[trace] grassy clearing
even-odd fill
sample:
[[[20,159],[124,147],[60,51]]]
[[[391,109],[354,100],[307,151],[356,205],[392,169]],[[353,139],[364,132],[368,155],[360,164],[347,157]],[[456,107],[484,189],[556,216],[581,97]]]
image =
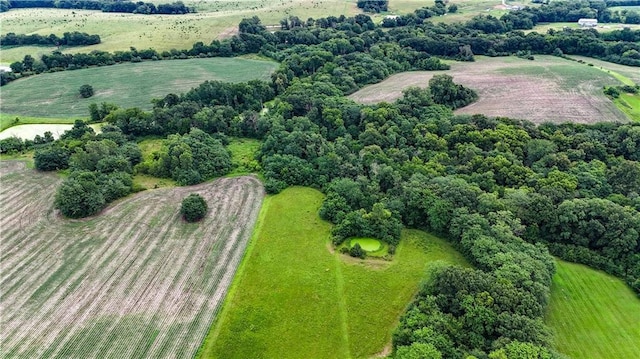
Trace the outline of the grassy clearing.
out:
[[[625,122],[629,119],[601,92],[604,86],[620,85],[620,81],[610,74],[593,67],[573,61],[551,56],[536,55],[534,61],[526,60],[515,57],[498,57],[494,58],[478,56],[475,62],[455,62],[451,64],[451,70],[429,72],[421,71],[396,74],[377,84],[368,86],[349,96],[356,101],[367,104],[385,101],[390,102],[402,96],[402,90],[410,86],[426,87],[430,78],[436,74],[446,73],[452,76],[456,82],[476,90],[480,96],[478,101],[455,112],[471,114],[479,113],[491,116],[505,116],[513,118],[524,119],[539,123],[546,121],[588,123],[607,121]]]
[[[0,225],[3,229],[0,253],[3,270],[0,274],[2,307],[18,309],[4,313],[1,320],[2,334],[0,341],[4,358],[72,357],[79,358],[185,358],[194,356],[221,304],[244,252],[264,194],[261,183],[253,177],[225,178],[196,186],[146,191],[119,201],[95,217],[82,220],[63,220],[52,210],[53,196],[61,177],[25,169],[22,163],[3,160],[0,164],[1,181],[0,193]],[[209,212],[202,222],[195,224],[184,223],[179,214],[180,201],[190,193],[200,193],[209,204]]]
[[[75,117],[88,115],[88,106],[92,103],[111,102],[123,107],[132,107],[151,108],[151,98],[162,98],[169,93],[180,93],[185,92],[207,80],[215,80],[231,82],[240,82],[255,79],[268,79],[271,73],[278,65],[274,62],[235,58],[208,58],[198,59],[155,61],[123,64],[70,71],[42,74],[15,81],[3,87],[1,103],[4,112],[43,117]],[[94,96],[84,99],[79,96],[79,87],[84,84],[91,84],[95,92]]]
[[[640,300],[621,280],[585,266],[558,260],[556,273],[553,280],[551,301],[545,321],[554,329],[556,349],[572,358],[601,359],[635,358],[640,351]]]
[[[255,157],[259,150],[261,145],[259,140],[247,138],[232,138],[227,148],[231,151],[232,158],[233,169],[229,176],[234,176],[250,174],[259,172],[260,166]]]
[[[378,240],[373,238],[354,238],[350,240],[350,247],[352,247],[358,244],[360,245],[362,249],[368,252],[376,251],[380,249],[382,247],[382,243]]]
[[[211,330],[200,353],[200,358],[360,358],[369,357],[383,350],[390,341],[390,336],[399,316],[413,296],[428,267],[436,261],[441,260],[451,263],[466,264],[463,258],[444,241],[420,231],[406,230],[393,261],[359,260],[332,251],[330,243],[330,224],[321,220],[317,213],[323,198],[321,193],[313,189],[294,187],[266,199],[253,238],[220,316]]]

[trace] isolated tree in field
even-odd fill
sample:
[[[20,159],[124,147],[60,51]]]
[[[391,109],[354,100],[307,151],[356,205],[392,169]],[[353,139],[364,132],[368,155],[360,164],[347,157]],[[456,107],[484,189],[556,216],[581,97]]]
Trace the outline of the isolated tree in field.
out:
[[[79,90],[80,96],[83,98],[88,98],[94,95],[94,90],[92,86],[87,84],[83,85],[82,85]]]
[[[208,208],[206,202],[200,195],[196,194],[191,194],[182,201],[181,209],[180,212],[185,220],[189,222],[195,222],[200,220],[206,215]]]

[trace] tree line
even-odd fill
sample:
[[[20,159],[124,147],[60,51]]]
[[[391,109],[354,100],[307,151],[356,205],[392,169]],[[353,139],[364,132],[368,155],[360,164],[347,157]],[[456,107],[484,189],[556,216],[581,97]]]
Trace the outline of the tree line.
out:
[[[195,8],[186,7],[182,1],[178,1],[171,3],[164,3],[156,5],[153,3],[146,3],[141,1],[135,2],[124,0],[3,0],[0,4],[0,12],[7,11],[13,8],[48,8],[71,9],[98,10],[105,12],[123,13],[144,14],[183,14],[195,12]]]
[[[8,33],[0,37],[0,45],[5,46],[23,46],[36,45],[59,46],[84,46],[98,44],[101,42],[100,35],[92,35],[75,31],[73,32],[65,32],[62,37],[52,34],[47,36],[43,35],[33,34],[29,35],[23,34]]]

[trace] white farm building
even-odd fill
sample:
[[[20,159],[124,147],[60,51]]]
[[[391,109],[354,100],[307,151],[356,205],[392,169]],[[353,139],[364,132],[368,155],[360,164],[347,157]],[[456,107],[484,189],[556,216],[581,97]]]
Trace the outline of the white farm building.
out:
[[[578,25],[579,23],[580,27],[596,27],[598,23],[598,20],[596,19],[589,19],[583,18],[578,20]]]

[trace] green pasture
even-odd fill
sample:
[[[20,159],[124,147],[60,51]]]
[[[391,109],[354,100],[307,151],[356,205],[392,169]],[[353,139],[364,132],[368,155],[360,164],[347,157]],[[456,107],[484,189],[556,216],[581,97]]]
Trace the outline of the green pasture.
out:
[[[556,349],[571,358],[579,359],[605,359],[636,358],[640,352],[640,300],[624,282],[603,272],[592,269],[586,266],[558,260],[556,273],[553,279],[551,299],[545,322],[553,329]]]
[[[172,60],[131,63],[69,71],[40,74],[15,81],[3,87],[1,103],[3,112],[38,117],[76,117],[88,115],[88,106],[92,103],[110,102],[122,107],[140,107],[146,109],[151,109],[151,98],[162,98],[169,93],[179,94],[199,85],[206,80],[215,80],[231,82],[240,82],[255,79],[267,79],[277,66],[276,62],[237,58],[204,58],[200,59]],[[79,97],[79,87],[85,83],[94,87],[95,95],[87,99]]]
[[[614,102],[618,107],[622,111],[630,117],[634,121],[640,121],[640,95],[636,94],[622,93],[619,98],[615,99]]]
[[[401,242],[392,261],[354,259],[333,250],[330,241],[330,224],[320,219],[317,213],[323,199],[322,193],[309,188],[293,187],[265,200],[250,244],[227,297],[222,311],[208,335],[198,358],[367,358],[379,353],[390,343],[392,331],[399,317],[411,300],[430,265],[437,261],[466,265],[465,259],[443,240],[417,230],[404,230]]]

